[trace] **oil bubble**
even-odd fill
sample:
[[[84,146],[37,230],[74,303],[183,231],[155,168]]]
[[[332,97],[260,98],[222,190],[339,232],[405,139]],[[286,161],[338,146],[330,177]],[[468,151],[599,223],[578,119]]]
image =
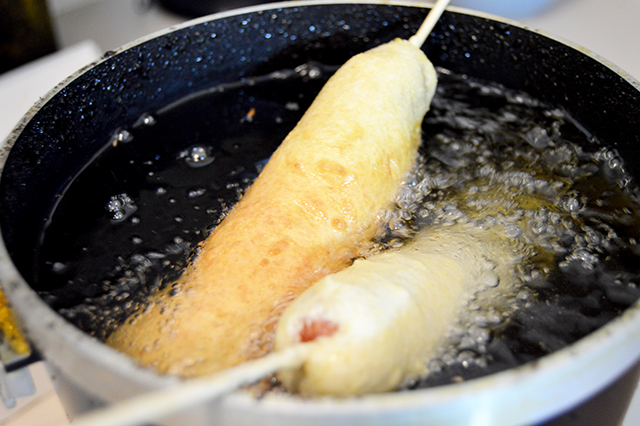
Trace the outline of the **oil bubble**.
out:
[[[524,140],[530,145],[535,148],[539,149],[543,149],[553,145],[553,142],[544,128],[537,126],[532,129],[523,135]]]
[[[68,265],[64,263],[60,262],[54,262],[52,266],[52,271],[59,274],[64,272],[68,269]]]
[[[137,207],[134,202],[126,193],[122,193],[111,197],[106,206],[106,210],[111,214],[111,223],[121,223],[137,211]]]
[[[187,165],[194,168],[204,167],[212,163],[216,158],[211,154],[210,149],[204,146],[196,145],[180,153],[179,158],[184,159]]]
[[[152,126],[156,124],[156,120],[155,119],[152,115],[148,113],[144,113],[134,122],[133,127],[133,128],[137,128],[147,126]]]
[[[128,143],[132,141],[133,140],[133,136],[128,130],[124,129],[117,129],[113,134],[111,138],[111,145],[115,147],[120,143]]]
[[[206,193],[206,189],[204,188],[195,188],[188,191],[188,197],[191,198],[196,198],[201,196],[205,194]]]

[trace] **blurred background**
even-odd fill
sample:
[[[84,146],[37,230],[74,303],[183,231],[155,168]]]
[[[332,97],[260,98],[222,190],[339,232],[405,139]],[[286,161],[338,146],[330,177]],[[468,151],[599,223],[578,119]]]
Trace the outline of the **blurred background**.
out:
[[[197,16],[264,2],[256,0],[0,0],[0,141],[4,140],[21,118],[36,101],[68,76],[97,59],[107,51],[114,50],[135,40]],[[452,0],[453,5],[479,10],[513,19],[579,45],[600,55],[640,81],[640,0]],[[44,363],[37,363],[8,377],[10,387],[18,397],[16,406],[9,408],[0,402],[0,426],[50,426],[64,424],[66,418],[55,391],[55,377],[49,377]],[[638,426],[640,422],[640,395],[636,395],[624,426]],[[431,4],[431,1],[409,0],[398,0],[406,4],[415,3]]]
[[[60,49],[88,40],[94,40],[101,50],[111,50],[140,37],[186,20],[192,17],[264,2],[259,0],[0,0],[0,55],[4,62],[7,52],[6,41],[25,46],[22,50],[31,50],[26,56],[30,58],[51,50],[53,40]],[[606,2],[593,0],[452,0],[453,5],[484,11],[524,22],[534,28],[538,28],[565,38],[603,55],[635,76],[640,76],[640,66],[632,49],[636,47],[637,39],[634,35],[640,15],[640,0],[611,0]],[[430,3],[429,1],[404,0],[408,3]],[[41,40],[43,45],[37,46],[36,40]],[[38,27],[38,31],[25,29]]]

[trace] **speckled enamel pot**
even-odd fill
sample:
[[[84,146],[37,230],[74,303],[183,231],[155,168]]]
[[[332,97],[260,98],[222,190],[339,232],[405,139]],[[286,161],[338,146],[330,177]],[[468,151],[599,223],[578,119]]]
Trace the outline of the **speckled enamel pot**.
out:
[[[164,386],[174,381],[141,369],[130,360],[80,331],[50,309],[29,286],[30,270],[39,233],[59,190],[108,143],[115,129],[132,125],[144,112],[154,110],[210,86],[293,67],[309,61],[338,65],[354,54],[397,37],[409,37],[417,28],[428,10],[392,1],[368,2],[295,2],[291,1],[210,16],[154,35],[109,53],[56,88],[34,107],[9,137],[1,151],[0,209],[3,246],[0,252],[0,278],[30,338],[69,389],[97,403],[111,402]],[[425,390],[370,396],[356,399],[303,401],[295,397],[274,395],[258,400],[240,392],[165,420],[165,424],[216,425],[256,424],[267,425],[374,424],[379,425],[531,425],[544,423],[589,400],[583,408],[550,424],[613,424],[622,417],[637,379],[636,364],[640,358],[640,311],[637,304],[616,320],[569,347],[532,364],[469,382]],[[578,47],[498,18],[452,9],[445,14],[424,48],[435,65],[526,91],[543,101],[563,106],[600,142],[616,148],[634,174],[640,172],[640,157],[635,153],[640,139],[640,95],[638,83],[612,65]],[[608,418],[578,417],[584,409],[602,412]],[[607,393],[590,399],[605,389],[616,391],[609,404]],[[606,413],[595,403],[605,400]]]

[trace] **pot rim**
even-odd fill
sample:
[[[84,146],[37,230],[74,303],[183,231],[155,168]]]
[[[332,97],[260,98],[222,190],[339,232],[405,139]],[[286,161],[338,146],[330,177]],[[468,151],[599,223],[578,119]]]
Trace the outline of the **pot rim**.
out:
[[[403,411],[408,421],[423,422],[426,414],[440,425],[460,424],[461,416],[451,420],[452,411],[468,413],[464,421],[473,425],[508,425],[514,422],[539,422],[547,419],[562,408],[578,404],[609,384],[631,367],[640,355],[640,301],[619,317],[568,347],[528,364],[502,372],[460,383],[419,390],[365,396],[354,399],[338,399],[326,398],[310,401],[291,396],[271,394],[258,401],[248,392],[239,391],[219,401],[219,409],[241,411],[258,416],[276,413],[283,416],[292,414],[323,418],[330,416],[359,415],[379,416]],[[107,386],[98,390],[100,399],[110,400],[114,394],[124,398],[146,391],[169,386],[179,381],[174,377],[160,376],[148,369],[139,367],[133,360],[84,333],[69,323],[47,305],[22,278],[12,262],[4,243],[0,238],[0,266],[2,284],[29,337],[41,343],[39,348],[48,361],[70,377],[76,376],[97,362],[108,370],[105,377],[114,375],[132,385],[115,393]],[[112,56],[152,39],[201,23],[254,12],[312,6],[342,4],[363,4],[401,6],[409,8],[431,7],[431,3],[421,3],[382,0],[352,1],[309,0],[270,3],[236,9],[191,20],[148,35],[126,44],[73,74],[50,91],[33,106],[0,147],[0,169],[4,166],[11,148],[20,136],[20,132],[42,107],[62,89],[84,73]],[[591,51],[566,40],[506,18],[456,7],[448,7],[449,11],[483,18],[521,28],[559,42],[580,52],[614,71],[640,92],[640,82],[613,64]],[[51,357],[53,353],[64,354],[68,345],[77,348],[80,358]],[[584,377],[574,377],[575,372],[591,371]],[[85,388],[87,383],[77,383]]]
[[[63,80],[38,100],[29,110],[0,144],[0,173],[8,154],[6,147],[11,147],[24,127],[37,112],[43,106],[63,88],[92,68],[114,56],[133,47],[172,32],[202,23],[243,14],[275,9],[338,4],[364,4],[398,6],[413,8],[429,8],[433,6],[434,2],[422,0],[418,1],[388,0],[282,0],[279,1],[244,7],[216,13],[196,18],[156,31],[125,44],[113,50],[108,50],[99,58],[78,70]],[[546,31],[534,28],[515,20],[484,12],[463,7],[448,5],[446,11],[479,17],[517,27],[540,35],[565,45],[574,49],[604,65],[622,77],[640,91],[640,81],[615,64],[593,51],[571,41]]]

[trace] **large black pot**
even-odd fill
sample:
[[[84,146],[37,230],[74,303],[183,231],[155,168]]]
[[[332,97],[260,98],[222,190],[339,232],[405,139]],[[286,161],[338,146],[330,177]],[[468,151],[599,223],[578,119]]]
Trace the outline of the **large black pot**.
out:
[[[111,53],[59,86],[31,110],[2,147],[2,178],[0,182],[0,225],[5,248],[0,254],[1,280],[33,343],[49,363],[77,389],[107,403],[166,385],[174,380],[141,369],[128,359],[73,326],[51,309],[32,289],[47,290],[47,280],[37,273],[37,249],[48,217],[71,180],[109,144],[126,142],[128,133],[120,130],[134,128],[147,113],[154,113],[190,95],[217,86],[296,67],[312,61],[337,66],[356,53],[398,37],[407,38],[417,29],[428,9],[385,2],[368,4],[333,2],[289,2],[203,18]],[[540,424],[563,414],[611,386],[618,402],[610,405],[607,395],[596,397],[612,409],[607,420],[580,417],[579,411],[559,419],[556,424],[613,424],[622,417],[638,377],[634,366],[640,357],[640,313],[636,304],[622,316],[583,340],[533,364],[458,385],[344,401],[302,402],[293,397],[273,396],[260,401],[241,393],[182,415],[167,424],[244,424],[250,421],[262,424],[330,424],[335,422],[388,424],[489,425]],[[635,174],[640,166],[635,150],[640,138],[640,95],[638,83],[588,53],[513,23],[454,9],[444,14],[424,48],[434,65],[525,91],[547,103],[562,106],[600,143],[615,147]],[[288,129],[269,127],[248,135],[231,134],[239,163],[260,159],[276,146]],[[234,127],[223,107],[220,114],[207,117],[205,133],[233,132]],[[229,165],[223,173],[230,173],[235,166]]]

